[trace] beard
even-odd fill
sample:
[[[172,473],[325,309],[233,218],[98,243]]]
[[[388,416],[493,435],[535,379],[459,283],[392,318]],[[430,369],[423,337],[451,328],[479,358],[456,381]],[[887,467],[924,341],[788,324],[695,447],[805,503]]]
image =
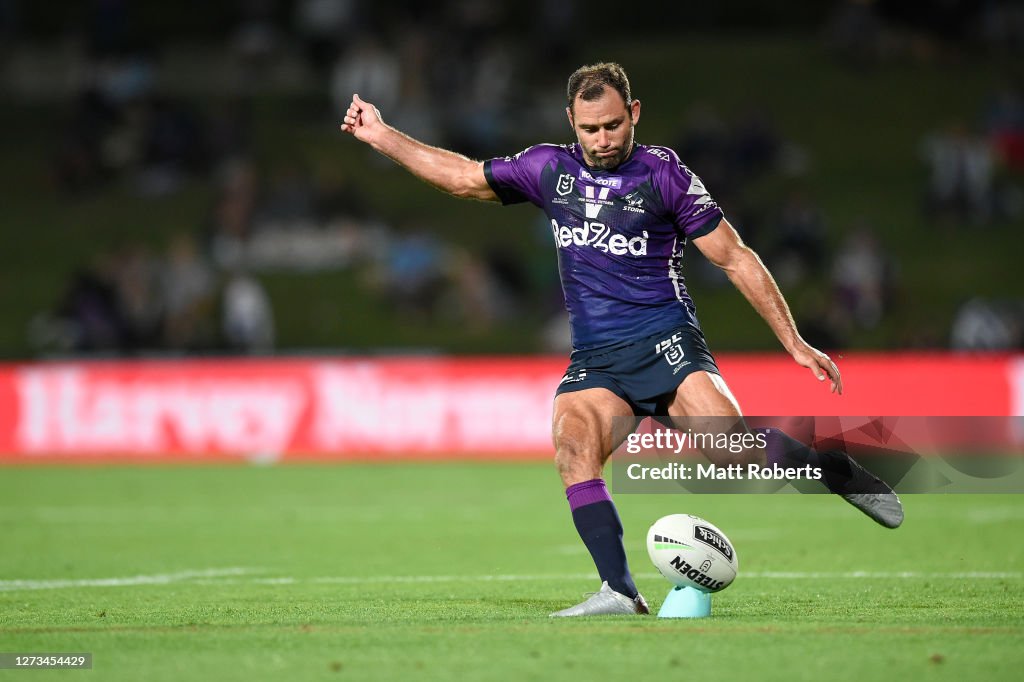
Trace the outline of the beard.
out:
[[[583,146],[585,159],[590,167],[600,170],[609,170],[614,168],[621,164],[628,156],[631,152],[634,140],[634,125],[630,123],[628,134],[622,146],[614,155],[603,157],[596,156],[596,152],[587,149]]]

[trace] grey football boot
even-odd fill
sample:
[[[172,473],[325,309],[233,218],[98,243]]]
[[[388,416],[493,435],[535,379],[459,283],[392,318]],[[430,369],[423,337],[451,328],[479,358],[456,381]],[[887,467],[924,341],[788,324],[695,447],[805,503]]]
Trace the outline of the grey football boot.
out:
[[[650,613],[648,606],[641,594],[632,599],[611,589],[607,581],[605,581],[598,592],[594,593],[581,603],[563,610],[551,613],[549,617],[565,617],[607,615],[646,615]]]
[[[881,525],[893,529],[899,527],[904,519],[903,506],[898,496],[888,484],[867,470],[842,451],[833,451],[826,454],[844,457],[850,467],[851,475],[842,485],[829,488],[853,506]]]

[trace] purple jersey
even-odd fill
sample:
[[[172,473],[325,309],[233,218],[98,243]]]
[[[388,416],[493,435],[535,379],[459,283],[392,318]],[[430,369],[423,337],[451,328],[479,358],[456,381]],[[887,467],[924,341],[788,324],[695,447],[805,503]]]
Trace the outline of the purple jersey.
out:
[[[683,253],[687,240],[707,234],[717,227],[723,213],[699,180],[669,148],[635,144],[629,159],[611,171],[591,169],[585,164],[579,144],[561,145],[541,144],[513,156],[484,161],[485,178],[504,205],[528,201],[540,207],[548,217],[556,245],[562,286],[571,323],[573,348],[583,350],[636,339],[688,323],[698,327],[694,305],[686,290],[681,272]]]

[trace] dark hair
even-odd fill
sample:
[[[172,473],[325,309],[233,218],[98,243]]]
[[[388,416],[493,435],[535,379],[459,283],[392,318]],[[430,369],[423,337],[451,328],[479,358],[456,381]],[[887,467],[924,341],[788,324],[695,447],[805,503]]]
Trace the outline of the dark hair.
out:
[[[603,62],[580,67],[569,77],[567,90],[568,105],[571,109],[577,96],[586,101],[594,101],[600,97],[605,87],[610,87],[620,94],[627,107],[631,104],[631,98],[629,80],[623,67],[614,62]]]

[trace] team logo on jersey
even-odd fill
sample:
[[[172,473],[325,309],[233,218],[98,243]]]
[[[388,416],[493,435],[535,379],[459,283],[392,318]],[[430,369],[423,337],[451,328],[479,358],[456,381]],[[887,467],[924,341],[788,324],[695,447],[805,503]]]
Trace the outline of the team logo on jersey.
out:
[[[639,196],[637,191],[623,197],[623,199],[627,204],[621,208],[624,210],[639,213],[643,213],[645,212],[641,207],[644,201],[643,197]]]
[[[573,190],[575,178],[571,174],[563,173],[558,178],[556,187],[556,191],[559,195],[564,196],[570,194]]]

